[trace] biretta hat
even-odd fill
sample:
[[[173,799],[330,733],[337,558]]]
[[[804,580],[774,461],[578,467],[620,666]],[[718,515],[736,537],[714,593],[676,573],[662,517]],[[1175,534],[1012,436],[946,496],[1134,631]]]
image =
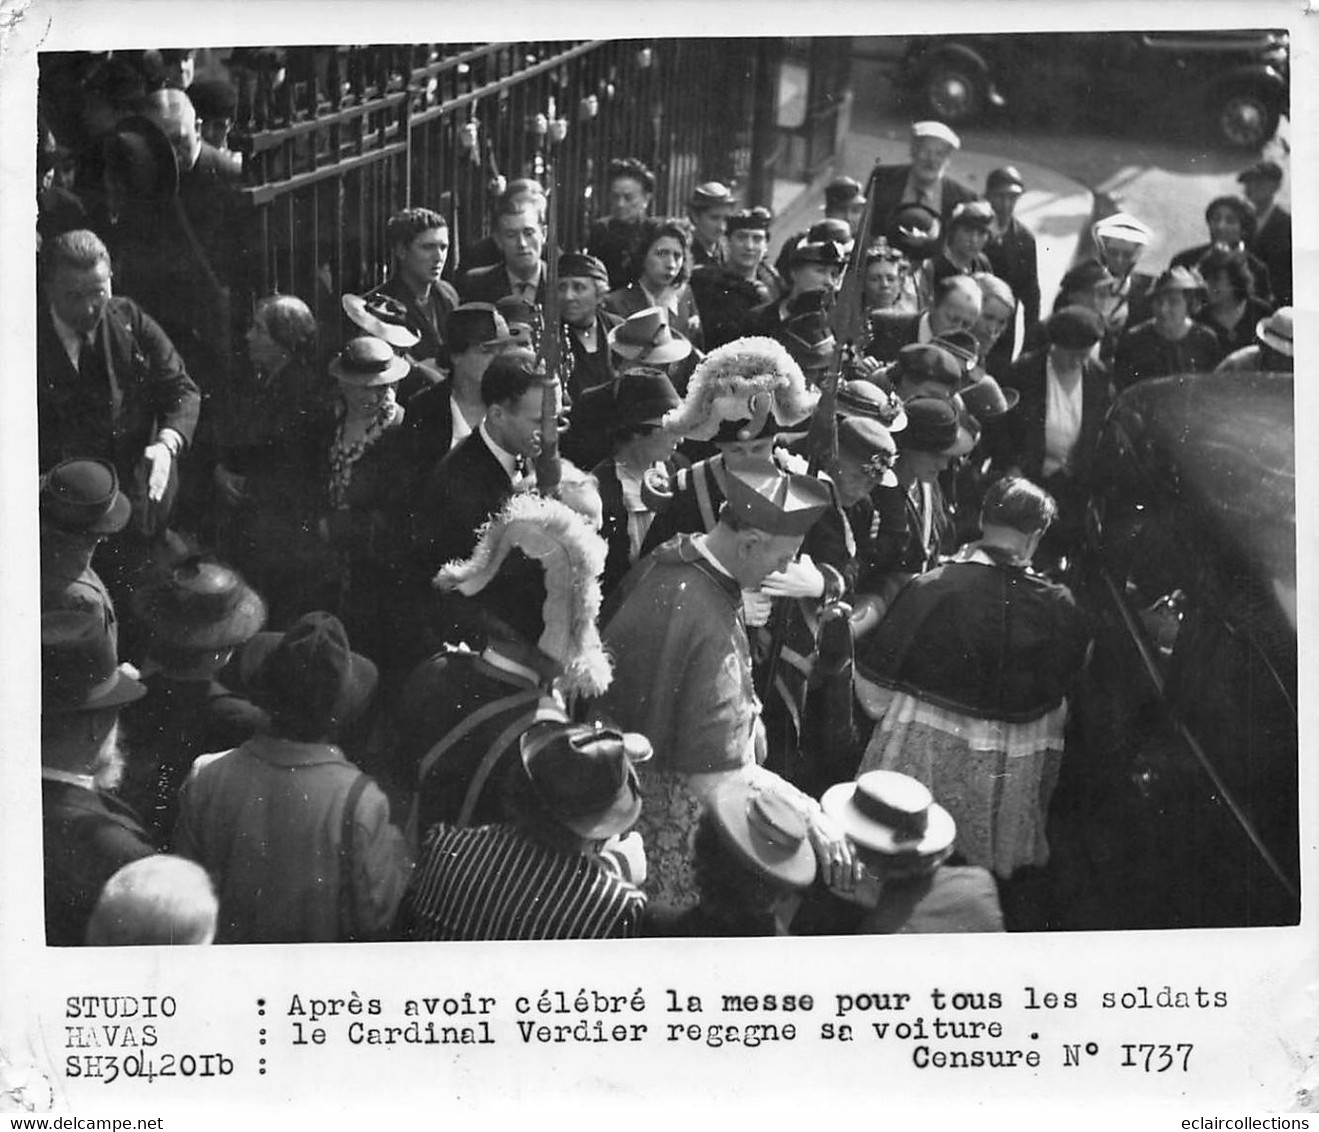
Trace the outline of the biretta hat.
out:
[[[1288,357],[1293,357],[1293,307],[1288,306],[1279,308],[1258,322],[1255,330],[1256,338],[1263,344]]]
[[[804,889],[812,884],[816,876],[817,866],[805,819],[779,792],[739,779],[733,779],[720,786],[707,804],[722,842],[755,871],[765,874],[794,889]]]
[[[406,360],[396,354],[393,348],[383,339],[371,336],[364,336],[350,340],[344,347],[339,356],[329,363],[328,370],[332,377],[346,385],[358,387],[370,387],[396,383],[409,373],[410,365]]]
[[[1070,350],[1089,349],[1103,338],[1105,329],[1103,320],[1097,313],[1086,307],[1071,305],[1054,312],[1046,322],[1046,335],[1049,343]]]
[[[730,234],[737,231],[746,229],[763,231],[768,233],[772,219],[772,215],[769,210],[760,206],[736,212],[730,215],[727,221],[726,231]]]
[[[932,453],[951,453],[959,446],[959,414],[952,401],[939,397],[916,397],[905,403],[907,426],[900,435],[900,449]]]
[[[608,272],[602,261],[593,255],[575,252],[565,252],[559,256],[557,267],[559,278],[589,278],[608,284],[609,280]]]
[[[839,415],[868,417],[877,421],[891,433],[899,431],[906,427],[907,419],[901,400],[894,391],[887,390],[868,380],[859,378],[839,380],[836,398],[836,405]]]
[[[653,366],[633,365],[623,369],[615,382],[615,394],[612,415],[614,423],[619,426],[659,425],[667,413],[682,403],[665,370]]]
[[[41,669],[43,714],[61,714],[117,708],[145,696],[147,688],[119,668],[114,645],[100,613],[92,610],[51,610],[41,614]]]
[[[839,823],[846,835],[859,846],[882,854],[910,858],[933,857],[951,848],[956,836],[956,825],[948,811],[936,803],[927,787],[916,779],[893,771],[879,770],[864,773],[854,782],[839,783],[826,791],[820,801],[825,813]]]
[[[844,416],[837,423],[838,450],[859,461],[862,467],[875,482],[886,487],[895,487],[898,483],[893,467],[897,457],[897,445],[887,429],[875,419],[867,416]]]
[[[1097,241],[1108,239],[1120,240],[1141,247],[1148,245],[1153,238],[1153,230],[1130,214],[1119,212],[1095,222],[1091,230],[1092,237]]]
[[[1011,165],[993,169],[987,176],[985,189],[986,193],[1001,191],[1008,191],[1018,195],[1024,192],[1024,182],[1021,174],[1017,168]]]
[[[944,123],[933,120],[926,120],[913,123],[912,134],[914,138],[928,137],[937,139],[944,142],[955,150],[960,149],[961,143],[959,136],[949,127]]]
[[[736,198],[731,189],[716,180],[697,185],[692,191],[688,201],[688,208],[694,210],[700,210],[718,206],[731,206],[736,204]]]
[[[408,349],[420,342],[420,336],[409,328],[407,308],[398,300],[389,295],[378,293],[363,296],[347,293],[342,296],[341,301],[344,312],[354,324],[371,335],[382,339],[397,349]]]
[[[780,473],[773,465],[767,464],[763,470],[746,468],[736,471],[727,468],[726,484],[727,506],[748,526],[771,535],[803,537],[829,507],[832,498],[828,487],[813,476]]]
[[[837,177],[825,187],[824,194],[826,208],[838,208],[854,205],[860,205],[866,203],[866,197],[860,182],[850,177]]]
[[[690,355],[692,348],[690,341],[670,327],[667,309],[659,307],[648,307],[631,315],[608,332],[607,340],[610,350],[628,360],[663,365],[682,360]]]
[[[947,350],[932,343],[910,343],[899,350],[895,370],[892,376],[895,381],[900,377],[912,383],[932,381],[948,387],[950,392],[955,391],[961,382],[963,371],[958,359]]]
[[[41,521],[61,530],[100,535],[112,534],[124,528],[131,514],[131,505],[126,495],[120,491],[116,469],[108,462],[96,459],[80,458],[63,461],[41,478],[39,493],[39,513]]]
[[[996,419],[1015,407],[1020,397],[1019,391],[1014,388],[1003,389],[992,375],[986,374],[961,390],[960,395],[968,411],[980,422]]]
[[[159,640],[177,647],[204,650],[217,650],[232,647],[245,642],[261,629],[266,617],[266,604],[237,572],[215,561],[195,557],[182,561],[162,577],[151,581],[134,592],[132,602],[134,610]]]
[[[962,201],[954,207],[947,224],[948,230],[963,227],[990,229],[994,222],[994,212],[989,203],[981,200]]]
[[[598,725],[548,722],[528,728],[519,741],[522,763],[534,791],[557,821],[583,838],[599,841],[628,830],[641,814],[642,799],[634,765],[650,758],[653,751],[648,740],[639,733],[625,733]]]
[[[1280,183],[1283,178],[1283,171],[1279,163],[1269,160],[1263,160],[1246,168],[1238,174],[1237,181],[1244,184],[1256,180],[1267,180]]]
[[[244,648],[239,661],[240,672],[255,701],[277,719],[293,719],[328,731],[346,725],[359,717],[372,700],[379,676],[374,662],[350,649],[346,633],[338,619],[327,612],[318,611],[305,614],[284,633],[256,633]]]

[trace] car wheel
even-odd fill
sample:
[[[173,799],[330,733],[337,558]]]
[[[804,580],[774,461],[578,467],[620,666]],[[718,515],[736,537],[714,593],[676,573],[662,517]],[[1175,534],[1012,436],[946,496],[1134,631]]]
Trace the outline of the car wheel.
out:
[[[1238,88],[1225,92],[1214,103],[1212,123],[1216,139],[1234,148],[1247,149],[1258,149],[1274,135],[1278,127],[1279,113],[1275,103],[1259,92],[1249,88]]]
[[[921,88],[923,108],[933,117],[948,123],[960,123],[970,121],[979,115],[984,105],[984,93],[982,79],[969,67],[955,60],[937,60],[926,71]]]

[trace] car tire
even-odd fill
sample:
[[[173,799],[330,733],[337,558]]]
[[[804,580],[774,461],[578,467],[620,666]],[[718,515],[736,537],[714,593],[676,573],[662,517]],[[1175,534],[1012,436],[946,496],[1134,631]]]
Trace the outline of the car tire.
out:
[[[1280,114],[1276,102],[1261,91],[1250,87],[1235,87],[1220,93],[1212,102],[1210,122],[1215,141],[1235,149],[1259,150],[1277,131]]]
[[[957,59],[942,58],[934,60],[924,71],[920,87],[920,105],[923,112],[936,119],[951,124],[967,123],[979,117],[985,105],[985,88],[983,78],[969,64]]]

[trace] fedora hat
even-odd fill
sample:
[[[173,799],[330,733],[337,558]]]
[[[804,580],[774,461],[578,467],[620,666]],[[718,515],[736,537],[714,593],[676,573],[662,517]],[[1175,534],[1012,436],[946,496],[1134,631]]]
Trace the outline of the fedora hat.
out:
[[[723,784],[714,794],[709,803],[721,841],[751,868],[795,889],[805,889],[813,883],[817,869],[815,854],[810,842],[806,822],[799,812],[777,791],[762,789],[759,785],[736,779]]]
[[[344,347],[340,355],[330,362],[328,369],[331,376],[343,384],[358,387],[369,387],[396,383],[408,374],[411,367],[406,360],[398,356],[386,341],[378,337],[365,336],[352,339]]]
[[[63,714],[119,708],[146,695],[146,687],[119,668],[114,642],[107,632],[102,614],[92,610],[52,610],[41,614],[41,670],[43,714]]]
[[[610,349],[624,359],[655,365],[663,365],[682,360],[690,355],[692,348],[690,341],[670,326],[667,311],[660,307],[648,307],[631,315],[608,332],[607,341]]]
[[[960,385],[963,375],[963,365],[955,355],[943,346],[931,343],[910,343],[900,349],[892,377],[894,381],[902,379],[910,383],[933,382],[946,387],[951,393]]]
[[[117,473],[113,465],[103,460],[78,458],[65,461],[57,465],[41,479],[39,494],[39,514],[42,521],[60,530],[98,535],[109,535],[123,529],[130,518],[131,502],[120,489]]]
[[[284,633],[270,632],[256,633],[243,649],[239,659],[239,672],[253,699],[277,718],[292,719],[329,731],[347,725],[360,716],[372,699],[379,678],[375,664],[368,658],[351,650],[342,624],[330,613],[318,611],[305,614]]]
[[[997,419],[1016,406],[1020,397],[1019,391],[1014,388],[1003,389],[992,375],[986,374],[959,391],[966,409],[981,422]]]
[[[916,779],[893,771],[877,770],[864,773],[854,782],[839,783],[826,791],[820,800],[825,813],[839,823],[848,837],[862,848],[890,856],[914,859],[936,856],[950,849],[956,837],[956,826],[950,814],[935,802],[928,788]]]
[[[849,250],[854,241],[853,234],[850,227],[846,221],[836,218],[826,218],[813,223],[807,232],[806,242],[827,242],[832,241]]]
[[[106,172],[125,188],[132,199],[143,201],[170,200],[178,195],[179,173],[177,159],[168,137],[154,122],[140,115],[131,115],[120,120],[103,143],[103,159]]]
[[[652,366],[634,365],[626,368],[621,372],[615,384],[613,415],[616,426],[660,425],[665,414],[678,406],[681,401],[672,383],[664,370]]]
[[[388,295],[377,293],[360,296],[349,293],[343,295],[341,301],[345,313],[354,324],[371,335],[382,339],[397,349],[410,349],[420,341],[420,336],[407,327],[408,309],[398,300]]]
[[[812,241],[808,239],[796,244],[791,250],[788,261],[789,269],[808,264],[843,267],[847,265],[847,254],[845,244],[832,240]]]
[[[515,343],[530,346],[533,340],[532,322],[528,322],[515,334],[509,320],[513,309],[487,303],[473,302],[459,305],[450,313],[448,326],[450,337],[455,339],[460,338],[468,345],[479,345],[486,349]],[[528,317],[535,320],[534,311],[520,300],[514,300],[525,310]]]
[[[1279,308],[1256,324],[1255,332],[1257,340],[1266,346],[1288,357],[1293,357],[1293,308],[1289,306]]]
[[[216,561],[195,557],[182,561],[165,575],[138,589],[132,599],[133,609],[158,639],[175,646],[203,650],[215,650],[234,647],[250,639],[264,624],[266,616],[265,602],[236,572]]]
[[[914,398],[906,403],[907,426],[900,435],[900,449],[931,453],[952,454],[961,446],[962,441],[958,410],[951,401],[940,397],[923,396]]]
[[[640,733],[625,733],[598,725],[553,722],[531,727],[522,735],[519,745],[522,763],[534,791],[557,821],[587,840],[602,840],[630,829],[640,815],[643,804],[634,764],[650,759],[653,750],[648,740]]]

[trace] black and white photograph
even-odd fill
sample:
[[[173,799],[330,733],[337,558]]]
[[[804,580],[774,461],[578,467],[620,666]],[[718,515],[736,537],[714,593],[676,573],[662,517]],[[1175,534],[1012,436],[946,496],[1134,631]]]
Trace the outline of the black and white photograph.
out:
[[[1305,1128],[1319,1108],[1313,713],[1301,692],[1314,625],[1313,528],[1304,508],[1314,396],[1294,380],[1296,313],[1315,306],[1314,33],[1293,4],[881,5],[569,5],[215,4],[38,0],[1,28],[5,382],[6,814],[0,825],[0,1113],[132,1118],[77,1127],[176,1128],[240,1114],[264,1128],[307,1111],[334,1128],[373,1112],[468,1115],[699,1111],[959,1113],[1027,1122],[1147,1117],[1138,1127]]]

